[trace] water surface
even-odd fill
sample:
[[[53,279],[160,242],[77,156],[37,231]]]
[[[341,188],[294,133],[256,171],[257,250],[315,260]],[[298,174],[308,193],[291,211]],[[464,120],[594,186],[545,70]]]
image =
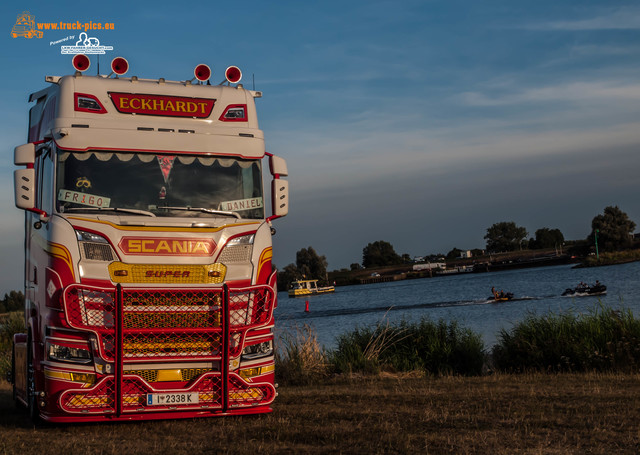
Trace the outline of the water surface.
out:
[[[612,308],[630,308],[636,317],[640,316],[640,262],[603,267],[574,269],[571,265],[449,276],[364,285],[337,287],[335,293],[302,298],[289,298],[285,291],[278,294],[279,306],[275,311],[277,334],[307,323],[315,329],[320,344],[329,349],[335,348],[336,337],[355,328],[401,321],[418,321],[424,317],[434,320],[457,321],[461,325],[481,334],[487,348],[495,344],[501,329],[509,329],[531,313],[541,315],[566,311],[591,312],[600,302]],[[607,295],[597,297],[562,297],[565,288],[574,287],[581,281],[594,284],[597,279],[607,286]],[[492,285],[497,289],[514,293],[515,299],[507,302],[495,303],[489,300]],[[309,312],[305,312],[305,302],[309,301]]]

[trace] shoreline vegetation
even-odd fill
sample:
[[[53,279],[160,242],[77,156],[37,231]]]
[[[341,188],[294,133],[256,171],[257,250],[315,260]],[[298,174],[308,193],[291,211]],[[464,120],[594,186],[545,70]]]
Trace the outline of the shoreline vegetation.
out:
[[[335,350],[326,350],[319,345],[313,327],[306,325],[296,328],[295,333],[285,333],[277,344],[276,369],[279,383],[289,385],[305,385],[318,383],[337,376],[417,373],[434,376],[480,376],[496,373],[570,373],[587,372],[640,374],[640,322],[629,309],[615,310],[600,303],[587,313],[576,313],[572,310],[557,314],[552,312],[542,315],[531,314],[508,330],[500,330],[495,346],[486,347],[480,334],[461,326],[455,321],[434,321],[425,318],[418,322],[381,323],[374,327],[357,328],[338,337]]]

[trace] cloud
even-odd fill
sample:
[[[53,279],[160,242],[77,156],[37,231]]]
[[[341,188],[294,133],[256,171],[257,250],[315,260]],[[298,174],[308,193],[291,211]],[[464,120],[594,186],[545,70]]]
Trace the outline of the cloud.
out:
[[[545,103],[606,101],[610,103],[615,103],[640,100],[640,83],[634,83],[623,81],[604,81],[588,82],[574,81],[568,83],[538,87],[525,88],[519,91],[510,93],[498,93],[491,95],[482,92],[472,91],[462,93],[456,97],[460,102],[469,106],[502,106],[518,104]]]
[[[615,30],[635,30],[640,29],[640,9],[636,6],[625,6],[614,9],[610,9],[596,16],[588,18],[572,20],[549,21],[533,24],[529,24],[524,28],[532,30],[576,31]]]

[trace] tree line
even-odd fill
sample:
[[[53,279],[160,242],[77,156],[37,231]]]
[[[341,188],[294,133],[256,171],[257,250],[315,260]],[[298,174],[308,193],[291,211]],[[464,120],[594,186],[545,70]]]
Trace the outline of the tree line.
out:
[[[12,291],[7,294],[5,292],[4,298],[0,302],[0,313],[4,313],[16,311],[22,311],[24,308],[25,298],[23,293],[19,291]]]
[[[486,242],[486,250],[476,249],[470,250],[473,256],[495,253],[554,248],[562,249],[565,244],[565,237],[559,229],[544,227],[536,230],[533,237],[529,237],[528,230],[512,221],[500,221],[487,228],[484,238]],[[585,240],[572,242],[572,248],[577,255],[586,255],[595,244],[601,252],[618,251],[630,248],[633,244],[633,235],[636,225],[618,206],[607,206],[602,213],[592,218],[590,234]],[[327,280],[327,260],[310,246],[297,252],[296,263],[287,265],[278,275],[279,289],[284,290],[293,281],[301,279],[317,279],[321,282]],[[412,262],[410,254],[398,254],[390,242],[379,240],[368,244],[363,248],[362,263],[352,263],[350,269],[354,271],[363,268],[372,268],[406,264]],[[446,254],[430,254],[425,256],[425,260],[436,262],[457,259],[464,251],[460,249],[454,248]]]

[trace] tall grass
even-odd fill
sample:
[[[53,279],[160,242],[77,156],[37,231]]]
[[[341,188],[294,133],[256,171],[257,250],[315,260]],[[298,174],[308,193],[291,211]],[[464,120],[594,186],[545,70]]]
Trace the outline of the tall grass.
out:
[[[640,320],[635,318],[630,310],[619,311],[599,305],[587,314],[575,314],[571,312],[559,314],[551,313],[545,316],[530,315],[523,321],[508,331],[503,329],[499,334],[498,343],[493,349],[493,362],[497,369],[510,372],[539,371],[562,372],[603,371],[636,372],[640,371]]]
[[[338,338],[336,350],[331,353],[330,358],[335,373],[377,373],[384,370],[397,372],[418,371],[438,375],[450,374],[465,375],[480,375],[485,361],[484,346],[480,335],[458,325],[455,321],[448,323],[442,320],[435,322],[423,318],[419,323],[402,322],[392,325],[386,324],[371,328],[357,329]]]
[[[317,382],[327,376],[329,372],[326,352],[319,345],[315,331],[311,326],[305,324],[285,333],[277,340],[275,360],[276,366],[276,380],[286,385],[305,385]]]
[[[25,326],[23,313],[20,311],[4,314],[0,322],[0,380],[4,380],[7,376],[11,369],[11,363],[12,355],[11,355],[13,336],[16,333],[21,333],[25,332]]]

